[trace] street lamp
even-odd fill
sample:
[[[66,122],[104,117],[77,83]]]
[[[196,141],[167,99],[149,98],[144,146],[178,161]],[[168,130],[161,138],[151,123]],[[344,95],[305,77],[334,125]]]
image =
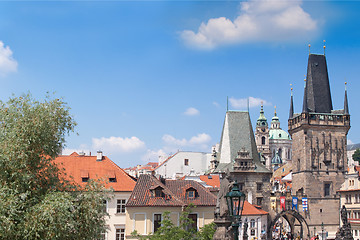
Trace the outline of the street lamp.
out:
[[[234,240],[238,240],[239,230],[239,220],[241,217],[244,204],[245,200],[245,194],[241,192],[240,193],[239,187],[237,181],[233,184],[232,190],[225,195],[226,200],[228,207],[230,217],[234,220],[232,225],[234,230]]]
[[[322,233],[322,240],[326,239],[324,237],[324,226],[323,221],[321,225]]]

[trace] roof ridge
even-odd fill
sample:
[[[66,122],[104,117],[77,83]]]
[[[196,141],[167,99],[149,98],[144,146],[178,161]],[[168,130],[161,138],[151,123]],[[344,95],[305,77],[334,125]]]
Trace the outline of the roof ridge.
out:
[[[170,159],[176,155],[176,154],[180,152],[181,151],[177,151],[177,152],[170,156],[155,168],[153,169],[156,170],[157,169],[164,164]]]

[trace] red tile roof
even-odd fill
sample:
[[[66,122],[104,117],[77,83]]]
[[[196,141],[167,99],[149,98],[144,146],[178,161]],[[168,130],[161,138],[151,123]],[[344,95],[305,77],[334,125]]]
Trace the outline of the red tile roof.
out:
[[[218,187],[219,189],[220,185],[220,180],[219,175],[201,175],[200,178],[200,180],[204,181],[207,185],[209,185],[213,187]]]
[[[152,175],[145,174],[140,176],[134,189],[130,197],[126,206],[128,207],[159,206],[185,206],[191,203],[197,206],[216,206],[216,197],[204,187],[196,181],[188,180],[165,180],[161,181]],[[198,194],[195,198],[188,198],[186,195],[186,190],[191,189],[191,188],[196,190]],[[162,188],[163,193],[163,197],[156,197],[153,190],[159,187]]]
[[[269,214],[269,213],[263,210],[257,208],[253,205],[251,204],[247,201],[245,201],[244,206],[243,213],[242,211],[242,216],[259,215],[264,215]]]
[[[97,156],[90,156],[80,155],[75,152],[69,155],[61,155],[57,157],[54,161],[60,169],[64,168],[65,172],[69,177],[68,181],[69,180],[75,182],[81,186],[85,186],[86,182],[81,181],[83,177],[91,179],[104,179],[108,181],[105,185],[108,188],[112,187],[114,191],[122,191],[131,192],[134,188],[137,182],[131,177],[122,169],[107,157],[103,155],[103,159],[101,161],[97,161]],[[116,178],[116,182],[109,182],[108,183],[109,178]]]

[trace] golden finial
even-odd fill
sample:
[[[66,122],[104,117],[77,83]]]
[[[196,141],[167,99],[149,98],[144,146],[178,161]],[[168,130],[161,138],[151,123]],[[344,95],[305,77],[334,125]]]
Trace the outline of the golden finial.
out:
[[[275,110],[274,111],[275,117],[277,113],[276,110],[276,104],[274,107]]]
[[[292,85],[294,84],[290,84],[291,90],[291,96],[293,93],[293,89]]]
[[[347,90],[347,82],[345,80],[345,90]]]
[[[327,41],[323,40],[324,44],[323,49],[324,47],[324,57],[325,55],[325,48],[326,50],[325,42]]]
[[[309,50],[309,56],[311,54],[310,47],[311,49],[311,44],[308,44]]]

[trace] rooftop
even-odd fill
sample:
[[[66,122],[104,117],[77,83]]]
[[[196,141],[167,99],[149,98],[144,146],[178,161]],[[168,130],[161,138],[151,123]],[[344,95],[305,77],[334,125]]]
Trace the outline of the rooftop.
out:
[[[97,160],[97,156],[92,156],[80,155],[75,152],[70,155],[61,155],[57,157],[54,161],[60,169],[64,168],[64,170],[68,177],[68,180],[77,184],[81,186],[85,186],[88,179],[103,179],[107,180],[106,187],[109,188],[111,187],[114,191],[122,191],[131,192],[135,186],[136,181],[131,177],[122,169],[107,157],[103,156],[101,160]],[[113,180],[109,181],[110,177]]]
[[[149,174],[140,175],[140,176],[126,206],[129,207],[143,207],[160,206],[177,207],[189,205],[191,203],[197,206],[216,206],[216,198],[214,195],[198,182],[190,180],[172,180],[158,179],[154,176]],[[187,195],[188,191],[194,191],[194,197],[190,197]]]

